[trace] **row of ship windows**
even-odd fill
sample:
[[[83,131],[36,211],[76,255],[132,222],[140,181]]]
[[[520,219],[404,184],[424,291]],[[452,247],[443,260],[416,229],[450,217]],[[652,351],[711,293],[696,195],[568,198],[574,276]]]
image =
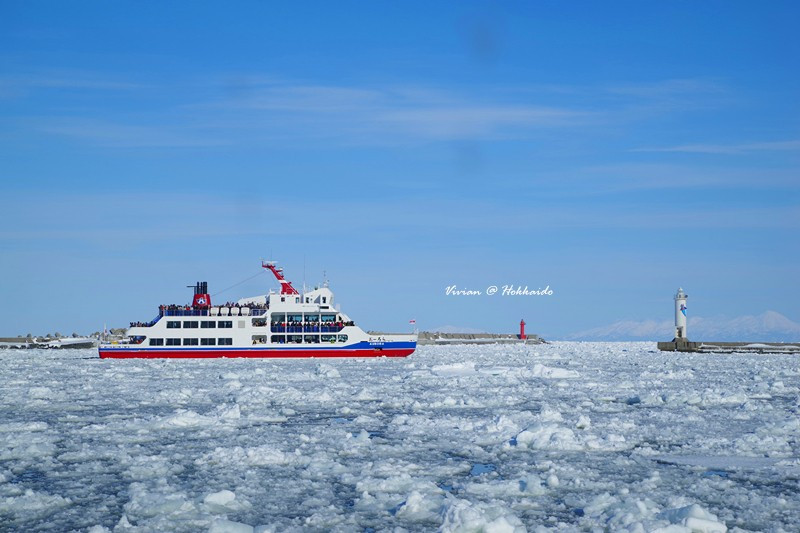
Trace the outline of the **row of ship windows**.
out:
[[[285,316],[279,316],[277,321],[273,321],[272,325],[282,328],[287,327],[292,327],[292,322],[297,322],[297,325],[331,327],[335,324],[334,319],[336,315],[323,315],[320,323],[316,315],[313,316],[307,315],[304,321],[302,315],[289,315],[288,322],[284,322]],[[225,328],[232,328],[233,321],[228,320],[216,321],[190,321],[167,321],[166,325],[167,329],[197,329],[198,327],[202,329]],[[265,319],[253,319],[251,323],[255,326],[266,326],[267,322]],[[244,323],[240,321],[240,328]],[[349,323],[343,323],[345,326]],[[339,328],[342,323],[338,324]]]
[[[308,344],[333,343],[340,343],[347,342],[349,336],[345,335],[300,335],[273,335],[269,338],[271,343],[284,344],[288,343],[290,344],[295,343],[299,344],[303,343]],[[267,336],[255,335],[252,338],[252,344],[266,344]]]
[[[198,345],[207,346],[224,346],[226,345],[231,347],[233,338],[186,338],[182,339],[176,338],[169,338],[165,339],[161,338],[152,338],[148,340],[150,346],[178,346],[182,345],[187,346],[194,346]]]
[[[181,327],[189,329],[190,328],[198,328],[198,326],[203,329],[214,328],[232,328],[233,321],[182,321],[167,321],[167,329],[180,329]]]
[[[198,346],[232,346],[232,338],[169,338],[165,339],[161,338],[149,338],[149,346]],[[345,335],[312,335],[303,336],[299,335],[274,335],[270,338],[272,343],[326,343],[347,342],[349,336]],[[262,344],[266,343],[266,336],[253,336],[253,344]]]

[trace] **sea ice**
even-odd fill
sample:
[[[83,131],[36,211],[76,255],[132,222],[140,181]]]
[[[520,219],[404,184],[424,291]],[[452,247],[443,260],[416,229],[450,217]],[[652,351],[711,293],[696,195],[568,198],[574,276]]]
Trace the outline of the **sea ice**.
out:
[[[787,354],[691,354],[658,352],[652,343],[556,343],[541,345],[422,346],[408,359],[334,360],[99,360],[92,350],[0,352],[0,531],[218,531],[255,533],[293,531],[616,531],[672,533],[742,531],[792,531],[800,521],[800,358]]]

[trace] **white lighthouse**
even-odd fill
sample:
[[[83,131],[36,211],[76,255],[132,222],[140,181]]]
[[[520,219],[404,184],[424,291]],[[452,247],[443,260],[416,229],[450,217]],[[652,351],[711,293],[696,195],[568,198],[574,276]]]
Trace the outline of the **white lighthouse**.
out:
[[[680,287],[674,297],[675,303],[675,340],[687,340],[687,308],[686,303],[689,296]]]

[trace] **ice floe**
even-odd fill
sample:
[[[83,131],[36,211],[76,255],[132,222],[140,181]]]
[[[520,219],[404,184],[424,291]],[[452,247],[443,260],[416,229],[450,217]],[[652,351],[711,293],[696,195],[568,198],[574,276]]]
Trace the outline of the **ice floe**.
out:
[[[281,532],[286,531],[482,531],[486,532],[605,531],[656,532],[792,531],[800,521],[800,359],[792,355],[660,353],[649,343],[564,343],[540,345],[425,346],[407,359],[317,360],[100,361],[90,350],[8,352],[0,361],[0,530],[124,532],[151,531]]]

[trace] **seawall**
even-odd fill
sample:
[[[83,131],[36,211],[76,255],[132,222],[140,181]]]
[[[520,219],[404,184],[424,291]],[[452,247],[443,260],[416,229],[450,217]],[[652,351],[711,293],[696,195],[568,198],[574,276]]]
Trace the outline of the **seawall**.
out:
[[[537,335],[526,335],[527,339],[520,339],[519,335],[513,334],[469,333],[449,333],[427,332],[420,332],[418,336],[418,345],[425,345],[469,344],[541,344],[546,341]]]
[[[796,353],[800,354],[800,343],[742,342],[710,342],[678,340],[679,341],[661,342],[657,342],[658,349],[662,351],[694,352],[701,353],[732,353],[736,352],[767,353]]]

